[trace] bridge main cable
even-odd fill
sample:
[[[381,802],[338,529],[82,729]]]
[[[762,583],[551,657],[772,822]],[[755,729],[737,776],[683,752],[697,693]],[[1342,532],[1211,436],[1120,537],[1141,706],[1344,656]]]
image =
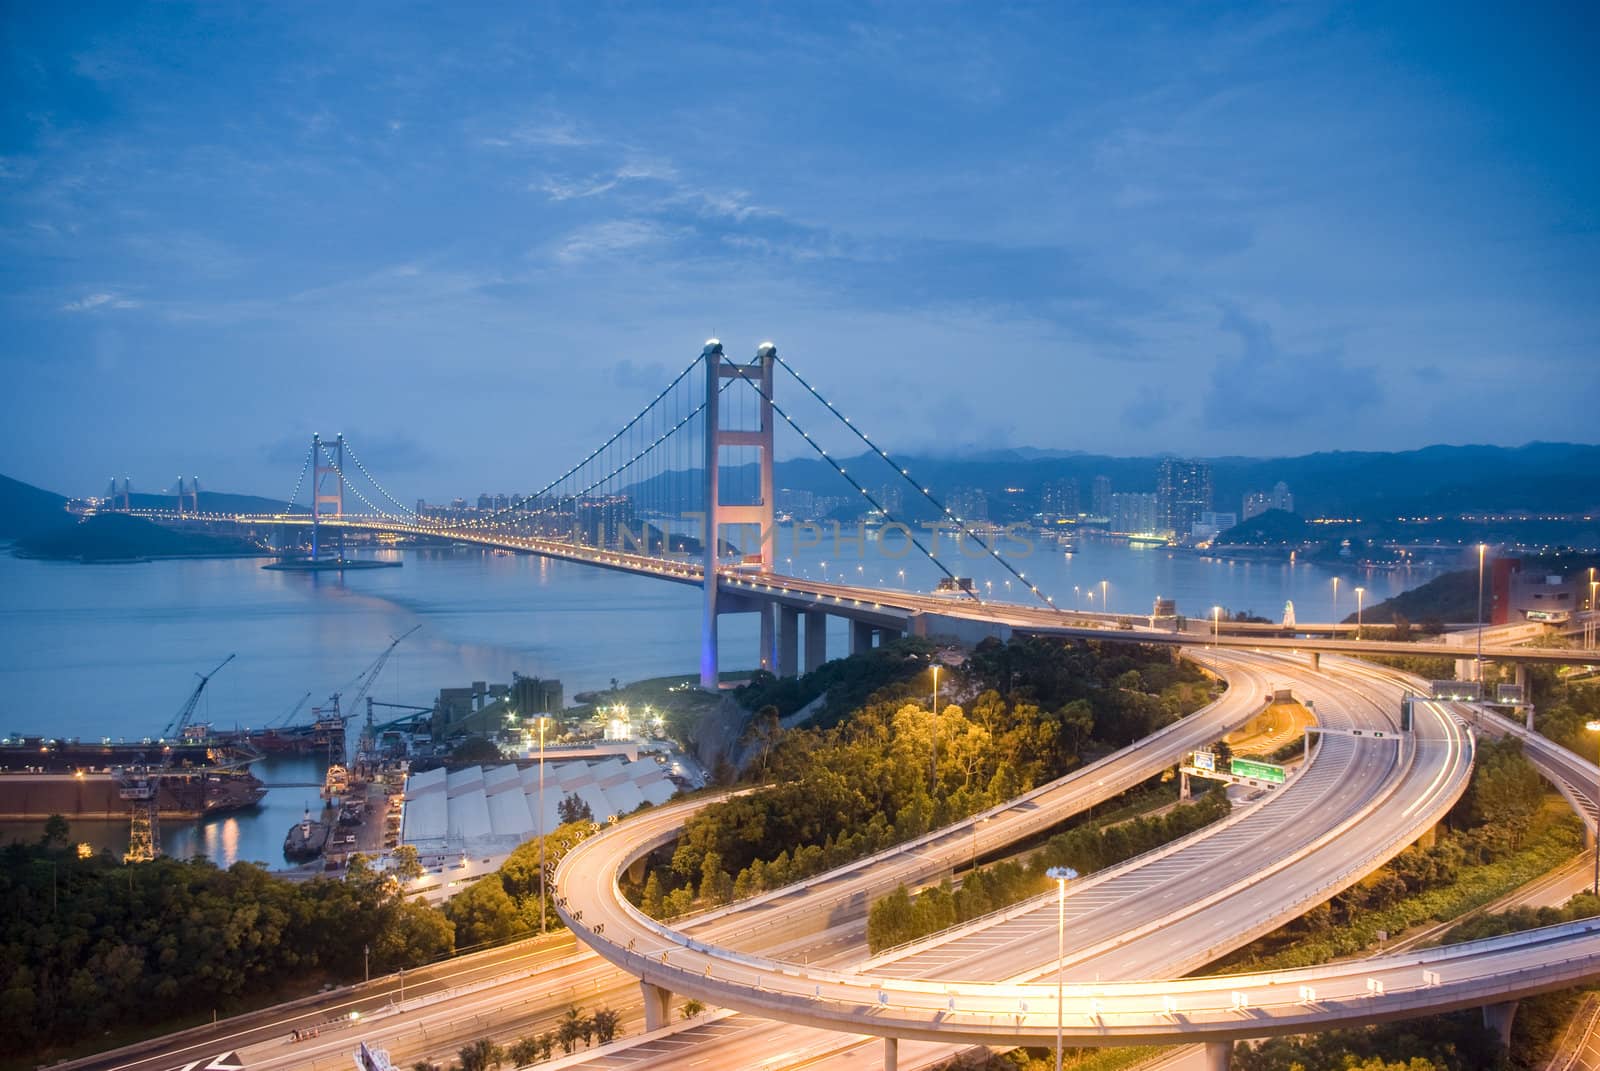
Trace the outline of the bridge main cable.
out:
[[[950,517],[959,525],[962,533],[969,536],[999,564],[1021,582],[1050,609],[1062,612],[1054,603],[1053,598],[1045,594],[1007,561],[996,549],[992,548],[958,516],[941,502],[929,489],[910,476],[909,471],[896,462],[803,377],[779,354],[775,354],[777,362],[812,396],[823,405],[872,451],[892,468],[944,517]]]

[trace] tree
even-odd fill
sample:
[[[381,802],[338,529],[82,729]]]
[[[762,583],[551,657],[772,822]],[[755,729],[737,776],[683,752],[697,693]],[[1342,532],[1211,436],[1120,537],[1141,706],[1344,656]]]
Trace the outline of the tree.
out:
[[[504,757],[498,746],[484,736],[470,735],[464,739],[451,750],[451,761],[468,765],[501,762]]]
[[[563,797],[558,806],[558,816],[563,824],[582,822],[594,822],[594,816],[590,805],[575,793],[570,792]]]
[[[615,1038],[620,1024],[620,1016],[618,1012],[608,1008],[602,1008],[596,1010],[591,1019],[595,1036],[599,1044],[607,1044]]]
[[[70,827],[66,818],[60,814],[52,814],[46,819],[40,843],[41,847],[48,849],[65,847],[70,841]]]
[[[397,879],[403,883],[409,882],[421,877],[425,872],[421,864],[415,845],[402,844],[390,853],[391,871]]]
[[[521,1067],[537,1062],[540,1058],[540,1040],[536,1037],[523,1037],[512,1044],[507,1051],[508,1057],[515,1066]]]
[[[741,743],[748,747],[756,747],[760,760],[759,778],[764,781],[766,777],[768,760],[773,749],[781,739],[782,733],[779,711],[776,706],[769,704],[764,706],[753,715],[742,736]]]
[[[446,917],[454,924],[457,943],[463,947],[499,942],[511,938],[524,928],[518,909],[507,894],[498,874],[488,874],[447,902],[444,909]]]
[[[504,1050],[489,1038],[480,1038],[459,1050],[458,1054],[462,1071],[487,1071],[491,1068],[499,1068],[505,1057]]]
[[[680,1010],[681,1019],[688,1020],[692,1019],[702,1014],[705,1010],[705,1006],[702,1002],[695,998],[689,998],[682,1006]]]
[[[573,1053],[579,1039],[592,1033],[593,1028],[587,1017],[583,1016],[579,1007],[573,1004],[564,1012],[559,1025],[557,1035],[564,1053],[569,1054]]]

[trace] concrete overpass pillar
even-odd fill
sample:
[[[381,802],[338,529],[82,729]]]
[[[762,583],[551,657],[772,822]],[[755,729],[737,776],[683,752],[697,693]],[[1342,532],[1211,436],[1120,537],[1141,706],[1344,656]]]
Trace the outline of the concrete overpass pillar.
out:
[[[826,613],[819,611],[807,611],[804,615],[805,622],[804,626],[805,638],[804,666],[807,673],[820,667],[826,660]]]
[[[1483,1006],[1482,1015],[1485,1027],[1496,1031],[1503,1045],[1509,1049],[1510,1045],[1512,1025],[1518,1002],[1514,1000]]]
[[[1315,672],[1320,671],[1320,656],[1321,652],[1317,651],[1313,651],[1309,653],[1309,664],[1311,669]]]
[[[898,1042],[896,1038],[890,1037],[884,1037],[884,1071],[897,1071]]]
[[[761,605],[759,616],[760,621],[759,638],[759,660],[760,668],[776,673],[777,665],[777,648],[775,630],[775,621],[776,603],[766,602]]]
[[[851,638],[850,653],[853,655],[865,653],[872,649],[874,630],[870,624],[852,619],[850,623],[850,634]]]
[[[641,980],[641,987],[644,1001],[646,1031],[656,1030],[670,1024],[670,1010],[671,992],[657,985]]]
[[[1529,685],[1527,664],[1519,662],[1514,665],[1514,683],[1518,688],[1523,690],[1525,701],[1527,698],[1526,691]]]
[[[1233,1045],[1232,1041],[1208,1041],[1204,1043],[1205,1055],[1205,1066],[1208,1071],[1226,1071],[1230,1068]]]
[[[777,676],[791,678],[797,675],[799,663],[799,611],[780,604],[777,608]]]

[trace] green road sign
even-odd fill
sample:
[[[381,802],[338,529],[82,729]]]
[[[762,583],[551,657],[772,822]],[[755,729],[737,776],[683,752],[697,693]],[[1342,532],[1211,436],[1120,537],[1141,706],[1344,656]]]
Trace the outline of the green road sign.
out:
[[[1248,759],[1232,758],[1230,764],[1230,772],[1236,777],[1252,778],[1277,784],[1283,784],[1287,778],[1283,767]]]

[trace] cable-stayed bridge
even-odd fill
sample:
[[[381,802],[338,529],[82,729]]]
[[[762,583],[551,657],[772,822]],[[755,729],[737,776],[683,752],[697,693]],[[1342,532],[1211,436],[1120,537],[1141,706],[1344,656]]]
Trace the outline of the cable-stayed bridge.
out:
[[[731,612],[760,615],[758,664],[784,676],[817,667],[826,659],[826,617],[848,619],[852,653],[894,635],[916,634],[971,643],[988,636],[1035,634],[1127,639],[1172,644],[1294,649],[1317,660],[1322,652],[1478,656],[1478,649],[1450,644],[1377,641],[1350,637],[1348,625],[1299,623],[1292,631],[1194,621],[1188,631],[1139,627],[1135,619],[1063,609],[1023,571],[1028,542],[1020,533],[972,521],[945,503],[797,371],[769,341],[746,363],[731,359],[715,339],[660,392],[580,460],[538,488],[486,513],[421,513],[385,488],[346,438],[313,436],[283,513],[202,513],[197,489],[181,491],[174,510],[128,510],[167,523],[310,528],[311,565],[338,565],[345,531],[377,532],[436,538],[530,553],[697,586],[703,591],[699,676],[704,687],[718,684],[718,618]],[[933,594],[792,576],[777,568],[774,457],[779,427],[828,466],[881,526],[850,538],[864,554],[870,541],[893,558],[919,552],[942,574],[941,591]],[[852,473],[777,398],[780,374],[822,411],[828,434],[859,441],[874,472]],[[1481,659],[1600,664],[1600,652],[1539,649],[1490,642],[1481,646]],[[951,559],[965,572],[981,564],[1031,602],[992,601],[951,571]],[[868,489],[882,480],[899,491],[894,497]],[[128,509],[127,485],[112,501]]]

